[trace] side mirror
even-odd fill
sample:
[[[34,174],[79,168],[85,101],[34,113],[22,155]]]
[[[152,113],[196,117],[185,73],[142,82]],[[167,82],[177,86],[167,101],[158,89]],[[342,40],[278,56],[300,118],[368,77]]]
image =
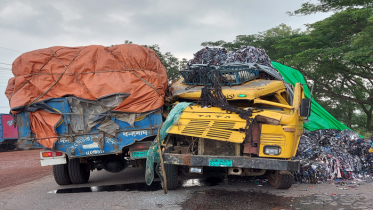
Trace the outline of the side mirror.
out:
[[[301,98],[300,112],[300,116],[307,117],[311,116],[310,115],[311,107],[311,99],[303,98],[302,100]]]

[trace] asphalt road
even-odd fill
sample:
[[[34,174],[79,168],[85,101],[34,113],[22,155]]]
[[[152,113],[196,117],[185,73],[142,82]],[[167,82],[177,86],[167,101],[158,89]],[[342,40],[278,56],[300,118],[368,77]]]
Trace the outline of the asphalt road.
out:
[[[371,192],[372,183],[366,182],[355,183],[349,182],[340,184],[328,183],[314,185],[302,184],[295,184],[290,190],[274,190],[264,181],[239,178],[230,178],[227,185],[223,180],[204,181],[195,179],[183,181],[179,189],[166,194],[158,187],[150,189],[156,191],[144,191],[144,173],[142,169],[128,168],[123,171],[115,174],[104,171],[93,171],[89,183],[81,185],[58,186],[51,175],[22,184],[0,189],[0,209],[4,210],[11,209],[86,209],[372,209],[373,203],[373,196]],[[102,186],[114,185],[110,187],[102,187]]]

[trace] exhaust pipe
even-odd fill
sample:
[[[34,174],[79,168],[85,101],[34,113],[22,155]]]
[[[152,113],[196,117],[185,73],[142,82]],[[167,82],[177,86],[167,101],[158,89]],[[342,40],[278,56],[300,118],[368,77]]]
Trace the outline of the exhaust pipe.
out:
[[[243,172],[243,176],[261,176],[265,174],[266,172],[266,170],[264,169],[251,169],[245,168]]]
[[[240,168],[229,168],[228,171],[228,175],[241,175],[242,173],[242,169]]]

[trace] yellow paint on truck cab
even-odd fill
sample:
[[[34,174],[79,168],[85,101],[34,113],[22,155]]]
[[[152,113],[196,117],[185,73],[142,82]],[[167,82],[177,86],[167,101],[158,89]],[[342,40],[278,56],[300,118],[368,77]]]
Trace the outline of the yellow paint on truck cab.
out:
[[[252,100],[261,96],[276,92],[281,92],[286,91],[285,85],[281,81],[273,80],[253,80],[255,81],[248,82],[242,85],[236,86],[222,86],[223,94],[229,97],[233,100],[247,99]],[[201,94],[201,90],[204,86],[196,86],[190,89],[187,89],[191,86],[183,83],[184,79],[180,79],[171,86],[170,90],[173,96],[177,96],[180,98],[196,100],[200,98]],[[239,97],[240,94],[244,94],[246,97]]]
[[[290,106],[284,96],[285,87],[283,82],[274,80],[254,80],[243,85],[231,87],[223,86],[223,92],[226,96],[230,96],[229,102],[231,103],[237,100],[252,100],[251,106],[245,108],[254,109],[253,118],[258,116],[269,120],[270,123],[262,123],[260,140],[259,157],[283,158],[287,159],[295,156],[300,137],[303,131],[303,117],[300,117],[300,102],[304,95],[302,87],[298,82],[294,90],[293,105]],[[198,104],[185,109],[182,114],[179,121],[170,129],[168,133],[197,137],[213,139],[219,141],[227,141],[240,144],[244,143],[246,120],[242,119],[235,113],[228,113],[218,107],[200,107]],[[179,81],[173,85],[172,93],[182,98],[197,99],[200,97],[200,88],[185,91],[186,85]],[[264,145],[276,145],[282,148],[280,155],[267,155],[263,153]],[[269,95],[277,101],[267,101]],[[246,98],[238,97],[239,94],[246,95]]]

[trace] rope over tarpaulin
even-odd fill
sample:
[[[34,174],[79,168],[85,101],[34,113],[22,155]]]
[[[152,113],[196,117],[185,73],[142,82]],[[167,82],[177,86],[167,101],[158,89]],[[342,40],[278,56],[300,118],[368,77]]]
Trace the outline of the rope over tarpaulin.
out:
[[[159,149],[157,141],[158,137],[161,145],[167,134],[167,133],[175,123],[179,120],[182,113],[185,108],[192,104],[193,103],[181,102],[180,102],[172,109],[166,119],[158,133],[157,136],[149,148],[146,163],[146,168],[145,179],[147,184],[150,186],[154,178],[154,163],[160,163]]]
[[[311,107],[311,111],[309,119],[308,117],[308,122],[304,124],[305,129],[311,131],[325,129],[336,129],[338,130],[351,129],[346,126],[337,120],[321,106],[312,98]],[[299,82],[302,84],[306,84],[306,81],[303,76],[300,72],[294,69],[276,62],[271,61],[273,67],[277,69],[282,76],[284,77],[285,81],[295,86],[295,84]],[[306,98],[310,98],[311,93],[307,85],[303,85]]]

